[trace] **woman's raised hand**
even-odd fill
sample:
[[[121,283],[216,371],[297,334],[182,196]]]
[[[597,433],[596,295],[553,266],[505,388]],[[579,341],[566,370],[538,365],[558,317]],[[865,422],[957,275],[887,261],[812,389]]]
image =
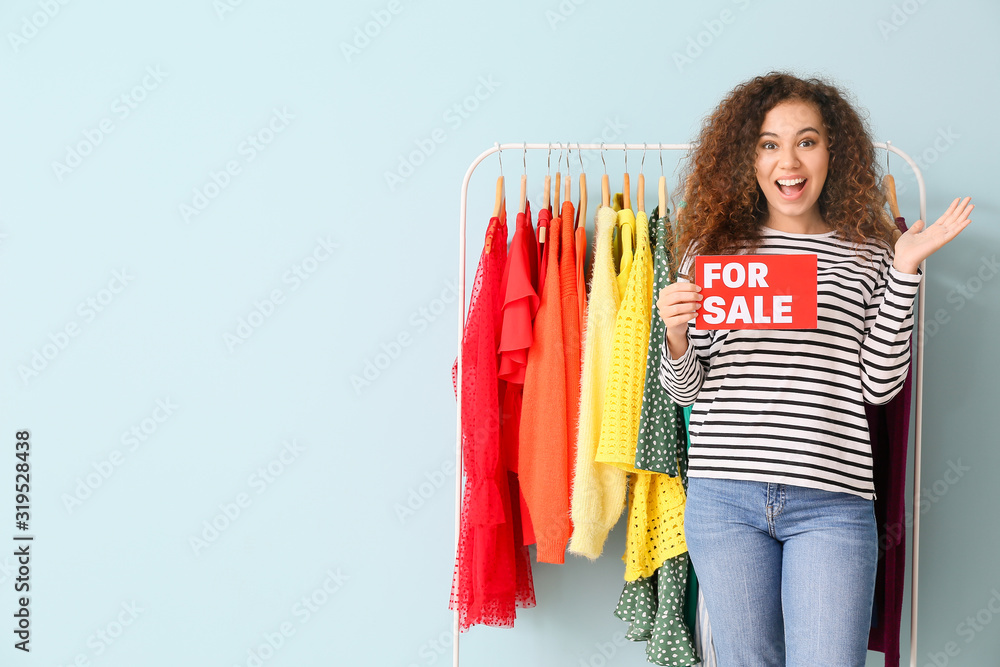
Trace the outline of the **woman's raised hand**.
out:
[[[926,228],[922,219],[915,222],[896,240],[893,266],[900,272],[915,274],[921,262],[959,234],[971,221],[969,216],[974,207],[971,203],[971,196],[964,199],[956,198],[942,216],[934,223]]]

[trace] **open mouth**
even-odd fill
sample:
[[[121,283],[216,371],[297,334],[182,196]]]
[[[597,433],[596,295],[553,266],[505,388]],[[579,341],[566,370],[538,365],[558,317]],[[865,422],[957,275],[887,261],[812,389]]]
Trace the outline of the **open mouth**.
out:
[[[803,178],[795,179],[777,179],[775,183],[779,191],[784,197],[792,199],[797,198],[804,189],[807,179]]]

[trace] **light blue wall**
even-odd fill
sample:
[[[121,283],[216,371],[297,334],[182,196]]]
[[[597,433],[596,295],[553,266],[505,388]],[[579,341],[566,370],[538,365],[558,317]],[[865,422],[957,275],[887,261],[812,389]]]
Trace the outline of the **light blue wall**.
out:
[[[458,188],[470,160],[495,141],[687,142],[722,95],[742,79],[777,68],[827,75],[857,95],[877,134],[923,160],[932,219],[956,196],[971,194],[977,205],[972,226],[928,262],[927,309],[940,318],[926,344],[923,481],[934,500],[922,515],[920,664],[993,665],[1000,654],[1000,616],[984,610],[1000,589],[995,333],[1000,327],[996,171],[1000,8],[991,0],[811,3],[740,1],[619,3],[590,1],[479,3],[186,0],[171,2],[13,0],[0,8],[0,156],[0,312],[3,316],[1,497],[0,608],[9,626],[15,603],[12,568],[14,432],[31,429],[32,653],[23,657],[6,631],[1,664],[127,666],[246,665],[268,635],[279,647],[264,665],[444,665],[450,662],[455,408],[449,371],[456,352]],[[643,647],[615,641],[626,626],[611,615],[621,588],[623,533],[615,531],[600,562],[535,567],[538,607],[519,614],[516,630],[476,628],[462,638],[464,665],[643,665]],[[475,173],[470,194],[469,278],[478,258],[498,169],[492,158]],[[916,219],[916,187],[901,160],[892,163],[907,218]],[[535,153],[526,165],[534,193],[540,190],[545,158]],[[504,154],[504,168],[516,183],[521,155]],[[423,149],[399,183],[386,178]],[[613,180],[622,174],[621,153],[607,155]],[[943,480],[951,463],[966,470],[952,485]],[[977,616],[992,621],[976,632],[963,623]],[[664,158],[673,189],[678,156]],[[588,172],[596,185],[601,163],[590,155]],[[371,362],[370,385],[352,385]],[[658,176],[658,159],[649,154],[645,173]]]

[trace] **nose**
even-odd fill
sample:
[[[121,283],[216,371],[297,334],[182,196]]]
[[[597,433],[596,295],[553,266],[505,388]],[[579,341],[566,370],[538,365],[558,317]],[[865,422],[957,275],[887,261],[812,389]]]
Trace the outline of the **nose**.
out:
[[[799,166],[799,161],[794,146],[790,146],[782,149],[780,156],[779,163],[782,168],[791,169]]]

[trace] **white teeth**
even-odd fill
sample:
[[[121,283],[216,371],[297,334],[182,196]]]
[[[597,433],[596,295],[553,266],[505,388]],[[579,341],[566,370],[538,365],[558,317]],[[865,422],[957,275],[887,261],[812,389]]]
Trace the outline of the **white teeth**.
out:
[[[780,185],[789,186],[795,185],[803,182],[807,179],[801,178],[797,179],[781,179],[777,180]]]

